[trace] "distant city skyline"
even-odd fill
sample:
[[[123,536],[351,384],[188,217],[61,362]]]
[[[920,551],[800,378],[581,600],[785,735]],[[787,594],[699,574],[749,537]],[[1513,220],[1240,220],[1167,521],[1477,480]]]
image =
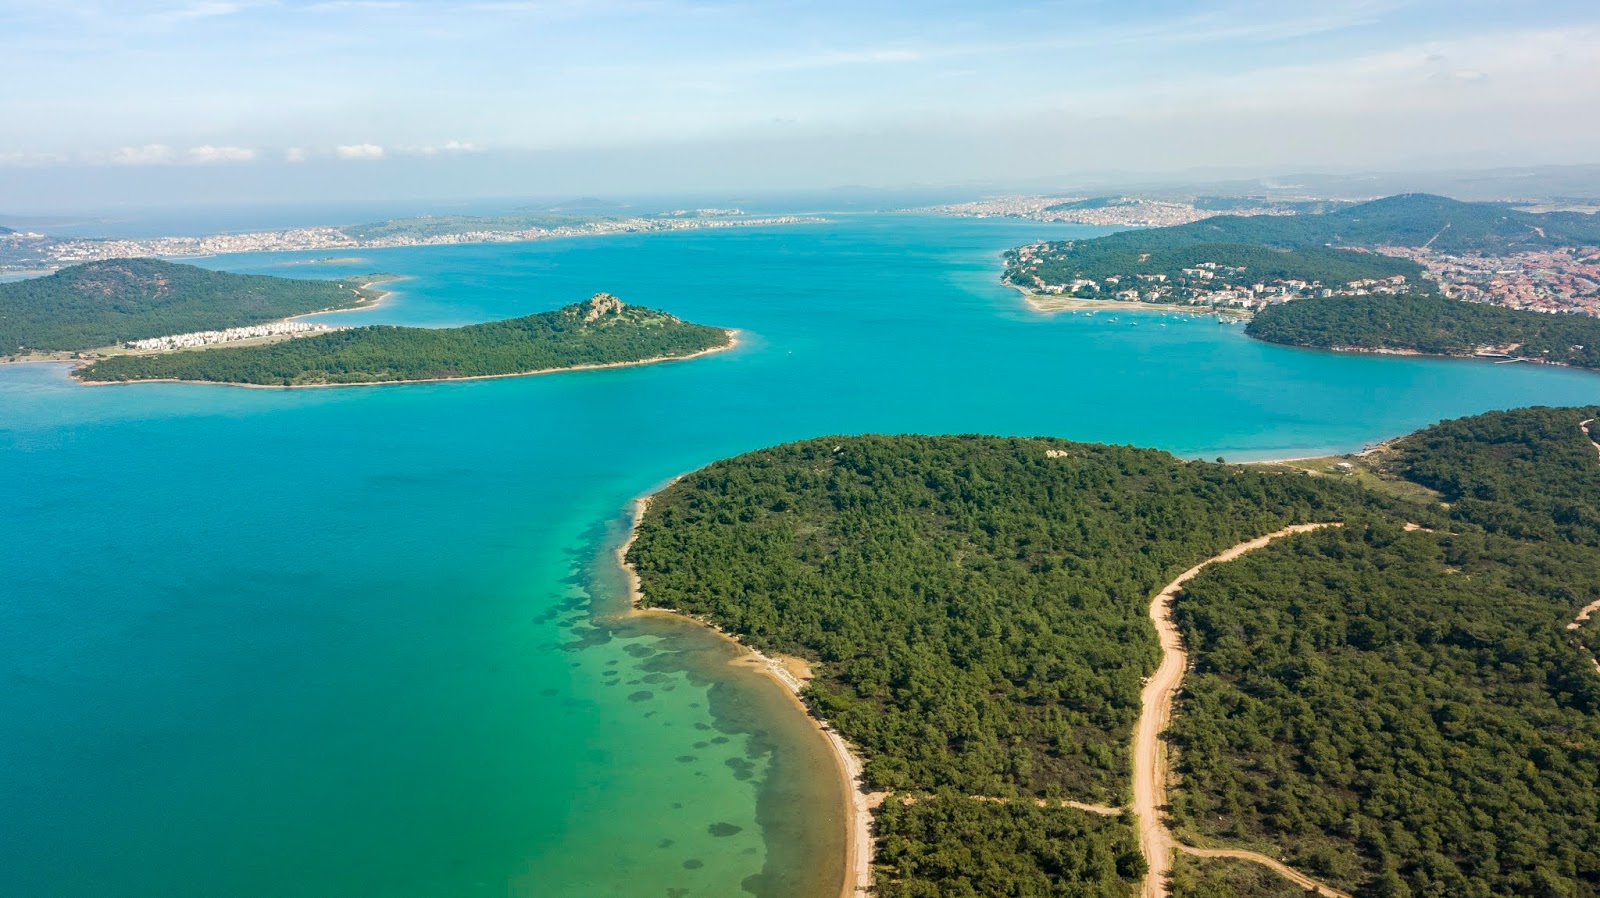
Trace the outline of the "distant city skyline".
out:
[[[715,0],[322,0],[185,0],[0,2],[0,208],[59,202],[348,197],[773,189],[1022,181],[1100,171],[1337,169],[1595,162],[1600,135],[1600,8],[1575,2],[1490,3],[1479,0],[1363,0],[1335,4],[1302,2],[732,3]]]

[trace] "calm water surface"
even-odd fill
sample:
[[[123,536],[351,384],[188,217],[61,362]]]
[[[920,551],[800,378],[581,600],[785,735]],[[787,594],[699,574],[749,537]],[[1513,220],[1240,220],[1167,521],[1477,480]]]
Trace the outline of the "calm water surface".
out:
[[[741,349],[697,361],[644,368],[470,383],[292,391],[166,385],[78,388],[57,365],[0,367],[0,896],[208,896],[811,895],[832,884],[837,792],[819,747],[771,687],[729,671],[726,650],[698,633],[665,625],[608,625],[621,585],[610,562],[629,500],[675,474],[736,452],[823,433],[909,431],[1038,434],[1162,447],[1185,456],[1263,458],[1347,450],[1448,417],[1508,406],[1600,402],[1600,377],[1556,368],[1308,353],[1250,341],[1231,325],[1156,313],[1034,316],[996,282],[998,251],[1036,237],[1094,233],[1069,226],[858,215],[819,226],[367,252],[359,264],[285,265],[317,256],[235,256],[206,263],[231,270],[313,277],[384,271],[411,276],[386,306],[341,318],[444,326],[552,309],[603,290],[698,321],[746,330]]]

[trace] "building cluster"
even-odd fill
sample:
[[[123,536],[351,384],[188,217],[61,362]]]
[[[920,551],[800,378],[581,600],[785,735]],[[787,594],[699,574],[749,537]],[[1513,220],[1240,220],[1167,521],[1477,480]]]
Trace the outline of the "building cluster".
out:
[[[1449,297],[1542,312],[1577,312],[1600,316],[1600,247],[1566,247],[1498,256],[1484,255],[1447,255],[1424,248],[1378,247],[1377,252],[1409,259],[1425,266],[1428,277],[1438,283],[1441,293]]]
[[[1120,227],[1159,227],[1185,224],[1215,216],[1217,211],[1197,209],[1192,203],[1131,197],[1103,198],[1089,205],[1084,198],[1064,197],[1010,196],[965,203],[927,207],[908,211],[978,218],[1001,217],[1023,218],[1033,220]],[[1264,207],[1229,211],[1234,215],[1285,214],[1283,210]]]
[[[324,325],[293,321],[287,321],[250,326],[156,337],[126,342],[124,346],[129,349],[151,351],[192,348],[250,339],[279,336],[300,336],[331,331],[340,329]]]

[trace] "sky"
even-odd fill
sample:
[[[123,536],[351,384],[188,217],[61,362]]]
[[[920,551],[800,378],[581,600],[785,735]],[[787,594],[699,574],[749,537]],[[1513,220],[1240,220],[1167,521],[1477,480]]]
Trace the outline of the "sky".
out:
[[[579,0],[0,0],[0,208],[143,198],[286,199],[637,192],[1065,182],[1104,172],[1349,170],[1600,162],[1600,4],[1589,0],[1277,0],[1066,0],[1062,2]]]

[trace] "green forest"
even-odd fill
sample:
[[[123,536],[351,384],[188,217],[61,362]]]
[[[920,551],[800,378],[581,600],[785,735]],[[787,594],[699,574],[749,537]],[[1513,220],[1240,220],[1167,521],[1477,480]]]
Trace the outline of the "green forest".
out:
[[[1440,355],[1470,355],[1485,347],[1515,347],[1510,355],[1588,368],[1600,368],[1600,319],[1577,314],[1548,314],[1430,296],[1340,296],[1303,299],[1264,307],[1247,326],[1246,334],[1271,342],[1305,347],[1404,350]]]
[[[731,336],[724,329],[687,323],[664,312],[626,305],[603,293],[584,303],[515,319],[443,329],[388,326],[361,327],[259,345],[109,357],[73,371],[81,380],[101,382],[161,379],[286,386],[410,381],[492,376],[685,356],[728,345]]]
[[[878,888],[888,895],[1129,895],[1143,866],[1127,858],[1128,823],[1037,807],[1038,797],[1125,804],[1140,683],[1159,658],[1146,610],[1152,593],[1182,570],[1239,541],[1303,521],[1343,521],[1346,527],[1284,540],[1196,577],[1175,605],[1195,663],[1170,735],[1183,774],[1172,801],[1181,837],[1280,855],[1359,896],[1600,895],[1600,679],[1579,643],[1600,629],[1566,630],[1576,610],[1600,594],[1600,457],[1575,425],[1597,410],[1535,409],[1446,422],[1398,442],[1381,460],[1385,475],[1438,490],[1450,505],[1412,503],[1344,480],[1176,459],[1156,451],[1038,439],[902,436],[837,437],[789,444],[718,462],[667,487],[651,505],[630,551],[647,603],[704,617],[761,649],[808,658],[817,670],[805,699],[864,754],[866,788],[893,792],[877,816]],[[1235,863],[1184,861],[1173,880],[1179,894],[1204,898],[1258,898],[1285,893],[1282,882]]]
[[[145,338],[253,325],[323,310],[353,308],[376,299],[381,293],[361,288],[362,280],[342,281],[303,280],[227,273],[151,259],[121,259],[75,265],[45,277],[0,284],[0,355],[96,349]]]

